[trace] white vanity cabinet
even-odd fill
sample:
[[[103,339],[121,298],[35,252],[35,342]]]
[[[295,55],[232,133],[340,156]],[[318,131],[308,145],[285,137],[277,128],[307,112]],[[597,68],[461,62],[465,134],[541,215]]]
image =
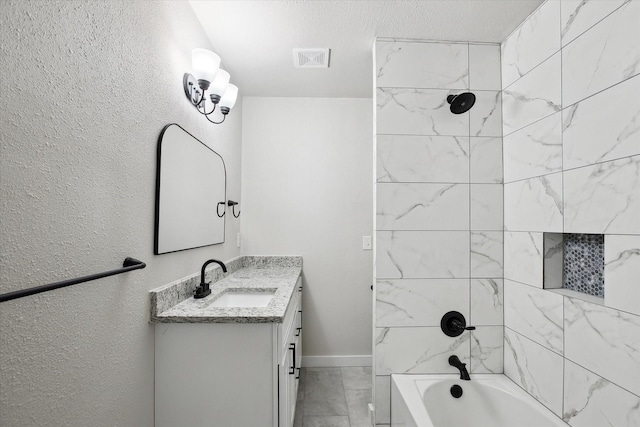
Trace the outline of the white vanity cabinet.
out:
[[[298,282],[294,293],[298,295],[298,304],[292,305],[288,308],[285,318],[284,326],[281,331],[282,335],[279,341],[279,348],[285,351],[279,355],[278,376],[278,381],[279,389],[278,393],[279,399],[279,427],[288,427],[292,426],[294,421],[298,387],[300,375],[300,371],[302,347],[302,314],[301,297],[302,287],[300,282]]]
[[[199,427],[289,427],[293,425],[300,371],[302,336],[302,285],[299,277],[282,323],[155,323],[155,427],[176,427],[180,426]]]

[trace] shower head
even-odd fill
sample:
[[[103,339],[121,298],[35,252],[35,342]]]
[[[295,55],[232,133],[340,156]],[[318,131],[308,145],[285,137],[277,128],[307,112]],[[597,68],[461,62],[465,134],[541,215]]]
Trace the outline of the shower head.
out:
[[[450,105],[450,111],[454,114],[461,114],[466,112],[472,108],[475,102],[476,98],[474,94],[470,92],[466,92],[456,95],[450,95],[447,97],[447,101]]]

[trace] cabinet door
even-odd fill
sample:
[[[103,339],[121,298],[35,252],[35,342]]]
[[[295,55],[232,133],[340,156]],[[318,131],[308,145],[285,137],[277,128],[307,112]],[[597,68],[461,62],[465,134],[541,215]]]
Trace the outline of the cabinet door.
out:
[[[279,372],[278,391],[278,427],[291,427],[292,424],[289,422],[288,411],[288,397],[289,377],[287,365],[290,360],[290,356],[286,356],[284,364],[278,365]]]
[[[288,393],[288,417],[290,420],[289,426],[292,426],[295,418],[295,412],[297,400],[297,395],[300,373],[300,369],[297,362],[301,350],[299,346],[298,337],[295,337],[292,346],[294,353],[292,356],[292,361],[291,368],[289,372]]]
[[[299,377],[299,372],[295,361],[298,356],[298,349],[292,334],[283,363],[279,367],[279,387],[278,391],[279,407],[279,427],[292,427],[294,421],[296,398],[297,400],[297,382],[296,377]]]
[[[298,388],[300,380],[299,379],[301,374],[302,352],[302,337],[303,333],[302,320],[302,286],[301,279],[299,279],[297,285],[297,289],[300,294],[294,325],[295,330],[294,337],[294,342],[296,347],[295,360],[295,378],[294,387],[295,391],[293,394],[293,403],[291,406],[293,421],[295,418],[295,414],[297,399]]]
[[[294,337],[296,340],[296,368],[298,372],[301,368],[302,356],[302,338],[303,334],[302,319],[302,306],[300,302],[296,315],[296,319],[294,324],[295,326],[295,332]],[[299,377],[301,373],[297,372],[297,376]]]
[[[287,310],[284,323],[279,330],[282,338],[278,342],[283,344],[279,346],[280,356],[278,394],[279,427],[292,427],[294,422],[301,362],[302,358],[301,335],[302,335],[301,314],[301,283],[299,279],[290,307]]]

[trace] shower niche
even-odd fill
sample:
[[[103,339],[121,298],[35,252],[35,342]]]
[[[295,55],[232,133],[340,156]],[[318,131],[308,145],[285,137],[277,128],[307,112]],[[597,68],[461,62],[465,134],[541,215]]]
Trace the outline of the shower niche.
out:
[[[599,298],[604,298],[604,234],[556,233],[544,233],[544,289],[564,289],[589,295]]]

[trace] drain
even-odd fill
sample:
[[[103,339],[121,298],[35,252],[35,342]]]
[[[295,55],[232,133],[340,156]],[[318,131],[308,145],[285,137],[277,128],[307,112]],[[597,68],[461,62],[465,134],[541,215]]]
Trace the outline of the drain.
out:
[[[463,391],[462,387],[456,384],[456,385],[451,386],[450,391],[451,395],[455,398],[459,398],[462,396],[463,392]]]

